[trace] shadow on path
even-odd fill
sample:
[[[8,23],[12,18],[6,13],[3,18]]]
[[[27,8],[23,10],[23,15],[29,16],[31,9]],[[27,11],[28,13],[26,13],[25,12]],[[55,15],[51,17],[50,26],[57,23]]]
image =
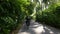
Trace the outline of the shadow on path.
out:
[[[24,23],[22,28],[19,30],[18,34],[60,34],[60,30],[54,28],[49,26],[40,24],[37,22],[31,21],[31,22],[28,30],[27,27],[25,24],[26,23]]]
[[[39,34],[60,34],[60,30],[49,26],[45,25],[43,25],[43,31]]]

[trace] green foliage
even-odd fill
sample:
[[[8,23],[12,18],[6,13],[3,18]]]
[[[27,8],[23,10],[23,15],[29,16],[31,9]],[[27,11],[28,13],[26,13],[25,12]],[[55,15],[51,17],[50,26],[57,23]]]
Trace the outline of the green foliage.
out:
[[[38,13],[37,15],[38,15],[36,19],[37,19],[37,21],[44,23],[57,28],[60,28],[60,5],[58,5],[57,3],[55,4],[50,5],[48,9],[45,10]],[[42,12],[42,13],[41,14],[41,12]]]
[[[0,0],[0,34],[10,34],[11,31],[15,29],[20,22],[22,22],[26,14],[26,10],[31,11],[33,10],[30,8],[31,6],[29,1],[27,0]],[[29,7],[26,7],[27,6]],[[27,10],[27,8],[28,8],[28,9]],[[29,13],[30,13],[30,12],[29,11]]]

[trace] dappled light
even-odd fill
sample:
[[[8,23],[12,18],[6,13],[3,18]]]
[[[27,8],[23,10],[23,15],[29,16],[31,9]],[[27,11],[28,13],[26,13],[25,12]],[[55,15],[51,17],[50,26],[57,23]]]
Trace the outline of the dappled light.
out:
[[[25,25],[23,26],[24,28],[21,28],[21,30],[18,32],[18,34],[60,34],[60,30],[58,30],[54,28],[46,25],[40,24],[38,22],[31,22],[30,26],[29,26],[29,29],[25,29],[26,28]],[[25,29],[25,30],[24,29]]]
[[[60,34],[60,0],[0,0],[0,34]]]

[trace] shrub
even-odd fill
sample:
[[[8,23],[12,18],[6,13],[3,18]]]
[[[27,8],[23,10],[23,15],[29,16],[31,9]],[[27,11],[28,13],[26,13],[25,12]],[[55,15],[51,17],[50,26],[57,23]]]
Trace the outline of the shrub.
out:
[[[43,11],[42,12],[41,16],[39,12],[37,15],[37,19],[36,17],[37,21],[40,21],[41,23],[45,22],[44,23],[57,28],[60,28],[60,6],[55,5],[51,5],[49,8]],[[53,6],[53,7],[52,8],[52,6]]]

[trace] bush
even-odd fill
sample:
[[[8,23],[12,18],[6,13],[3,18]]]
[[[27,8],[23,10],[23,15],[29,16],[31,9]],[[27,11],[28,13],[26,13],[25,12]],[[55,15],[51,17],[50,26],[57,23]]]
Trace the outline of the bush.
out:
[[[10,34],[10,32],[16,28],[19,23],[23,20],[26,14],[25,9],[27,7],[23,7],[26,5],[27,6],[26,2],[28,1],[22,0],[18,1],[20,0],[0,0],[0,34]],[[28,3],[28,5],[29,5],[29,4]]]
[[[38,21],[42,23],[44,22],[44,23],[57,28],[60,28],[60,6],[54,5],[52,6],[54,7],[51,7],[52,5],[49,7],[50,8],[43,11],[42,12],[41,16],[39,12],[37,15],[37,19],[36,17],[37,21]]]

